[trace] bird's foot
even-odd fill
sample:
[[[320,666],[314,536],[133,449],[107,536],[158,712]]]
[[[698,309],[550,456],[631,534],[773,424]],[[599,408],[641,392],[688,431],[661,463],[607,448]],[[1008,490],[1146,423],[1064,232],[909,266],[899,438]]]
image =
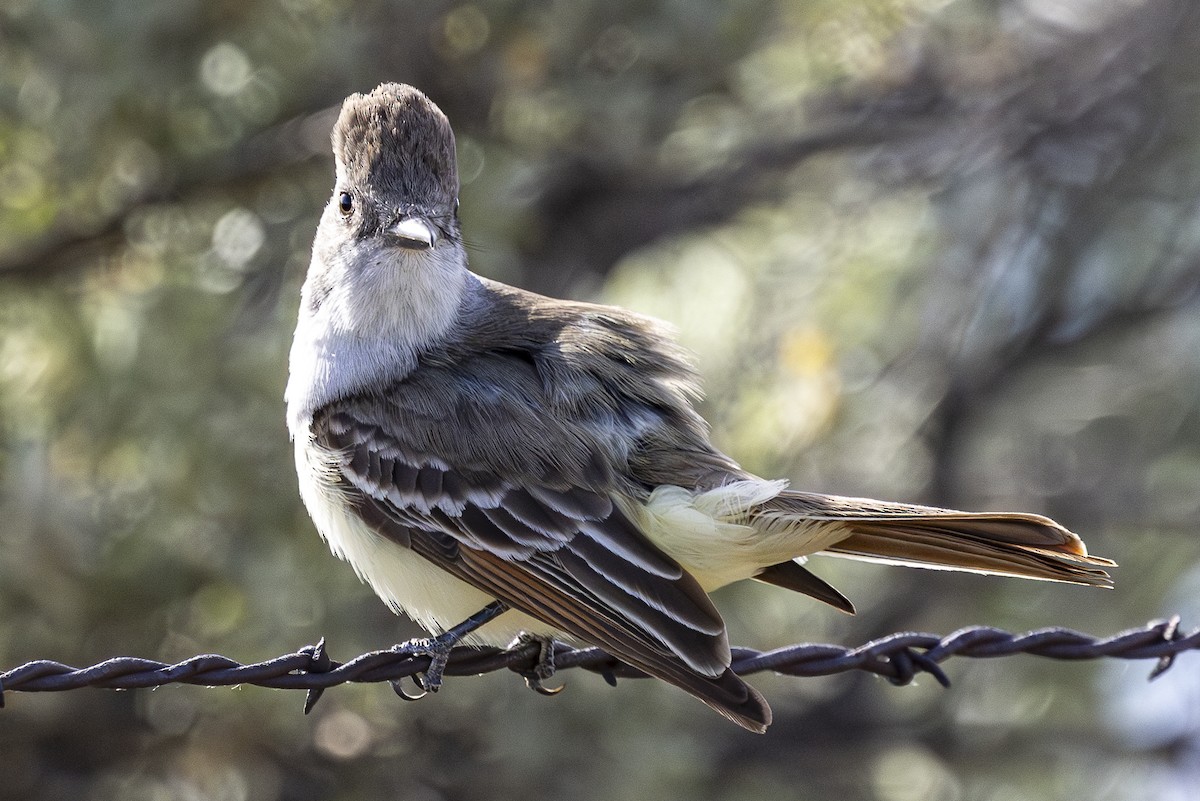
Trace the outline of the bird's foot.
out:
[[[413,676],[413,680],[423,692],[437,692],[441,685],[444,674],[451,652],[462,637],[453,637],[447,632],[437,637],[429,638],[417,638],[393,647],[393,650],[415,657],[429,657],[429,665],[422,674]]]
[[[553,677],[556,672],[554,642],[552,638],[523,633],[510,645],[510,649],[517,649],[534,642],[538,645],[538,657],[533,666],[527,669],[517,671],[525,680],[528,687],[541,695],[549,696],[556,695],[564,689],[565,685],[551,688],[544,686],[543,682]]]
[[[454,627],[435,637],[429,638],[417,638],[395,646],[390,650],[414,657],[427,656],[430,661],[429,665],[420,677],[413,677],[422,693],[438,691],[453,648],[466,636],[504,612],[508,607],[500,601],[495,601]],[[409,696],[394,682],[393,688],[403,697],[410,700],[421,697]]]

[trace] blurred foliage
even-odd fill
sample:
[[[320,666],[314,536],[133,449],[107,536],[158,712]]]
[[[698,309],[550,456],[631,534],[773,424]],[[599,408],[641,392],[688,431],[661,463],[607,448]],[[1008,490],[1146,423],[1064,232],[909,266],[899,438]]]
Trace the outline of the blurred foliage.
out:
[[[620,303],[671,320],[705,372],[716,439],[751,469],[821,491],[1053,514],[1121,565],[1114,593],[814,559],[813,565],[855,599],[861,614],[851,620],[770,587],[738,585],[718,594],[735,642],[762,648],[825,638],[847,643],[907,627],[943,631],[978,622],[1017,629],[1059,624],[1105,633],[1178,609],[1195,626],[1200,524],[1200,18],[1189,0],[853,0],[390,2],[386,0],[167,0],[158,3],[9,0],[0,11],[0,618],[0,666],[46,657],[81,664],[123,653],[176,659],[211,650],[253,661],[326,636],[338,659],[412,636],[320,543],[299,502],[280,401],[296,301],[318,212],[330,189],[329,129],[341,97],[391,79],[419,85],[449,114],[459,136],[464,226],[477,272],[556,294]],[[1016,659],[951,666],[956,686],[897,689],[865,677],[757,681],[777,711],[770,735],[754,739],[667,686],[576,677],[554,701],[532,696],[511,675],[452,680],[439,696],[408,706],[379,686],[334,689],[306,719],[298,695],[256,689],[9,695],[0,717],[0,799],[107,797],[138,799],[492,798],[509,796],[872,799],[1191,798],[1200,779],[1200,684],[1191,659],[1148,689],[1141,666],[1104,668]]]

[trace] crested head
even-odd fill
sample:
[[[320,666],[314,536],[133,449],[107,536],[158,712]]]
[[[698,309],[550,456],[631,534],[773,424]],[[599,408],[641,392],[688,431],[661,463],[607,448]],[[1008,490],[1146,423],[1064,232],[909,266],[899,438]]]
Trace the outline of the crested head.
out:
[[[335,185],[317,230],[293,348],[288,392],[289,422],[294,428],[317,406],[361,388],[401,377],[414,366],[417,354],[436,345],[453,326],[471,280],[459,231],[454,134],[445,115],[422,93],[407,85],[383,84],[369,94],[353,94],[344,103],[331,137],[337,167]]]
[[[367,94],[354,94],[346,99],[331,136],[340,178],[348,185],[367,188],[394,204],[409,204],[428,214],[453,209],[457,202],[458,186],[454,135],[449,122],[441,110],[420,91],[405,84],[386,83]]]

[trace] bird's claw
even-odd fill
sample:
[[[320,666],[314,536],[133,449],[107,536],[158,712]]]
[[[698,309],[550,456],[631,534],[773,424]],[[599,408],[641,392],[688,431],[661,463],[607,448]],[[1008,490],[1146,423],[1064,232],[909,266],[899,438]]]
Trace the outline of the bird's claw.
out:
[[[553,696],[565,689],[565,685],[560,685],[556,687],[546,687],[543,682],[553,677],[556,671],[554,656],[554,643],[553,639],[523,633],[511,647],[518,648],[532,642],[538,645],[538,659],[530,669],[516,671],[525,679],[528,688],[544,696]]]
[[[389,682],[396,695],[406,701],[417,701],[423,698],[427,693],[421,685],[416,677],[412,677],[414,682],[418,686],[419,692],[415,694],[411,694],[405,690],[403,683],[403,679],[396,679]]]
[[[410,657],[429,657],[429,665],[423,673],[412,677],[422,692],[417,696],[410,696],[393,683],[393,687],[400,695],[408,700],[414,700],[429,692],[437,692],[441,686],[444,673],[452,650],[460,638],[447,633],[431,638],[418,638],[393,646],[392,650]]]

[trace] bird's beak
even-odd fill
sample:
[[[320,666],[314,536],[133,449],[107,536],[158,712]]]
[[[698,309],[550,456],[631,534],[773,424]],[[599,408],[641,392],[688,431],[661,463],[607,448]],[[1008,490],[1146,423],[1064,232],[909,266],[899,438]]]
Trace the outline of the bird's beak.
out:
[[[395,244],[401,247],[412,250],[426,250],[431,248],[437,243],[438,237],[437,231],[428,221],[416,216],[406,216],[386,229],[386,233],[395,240]]]

